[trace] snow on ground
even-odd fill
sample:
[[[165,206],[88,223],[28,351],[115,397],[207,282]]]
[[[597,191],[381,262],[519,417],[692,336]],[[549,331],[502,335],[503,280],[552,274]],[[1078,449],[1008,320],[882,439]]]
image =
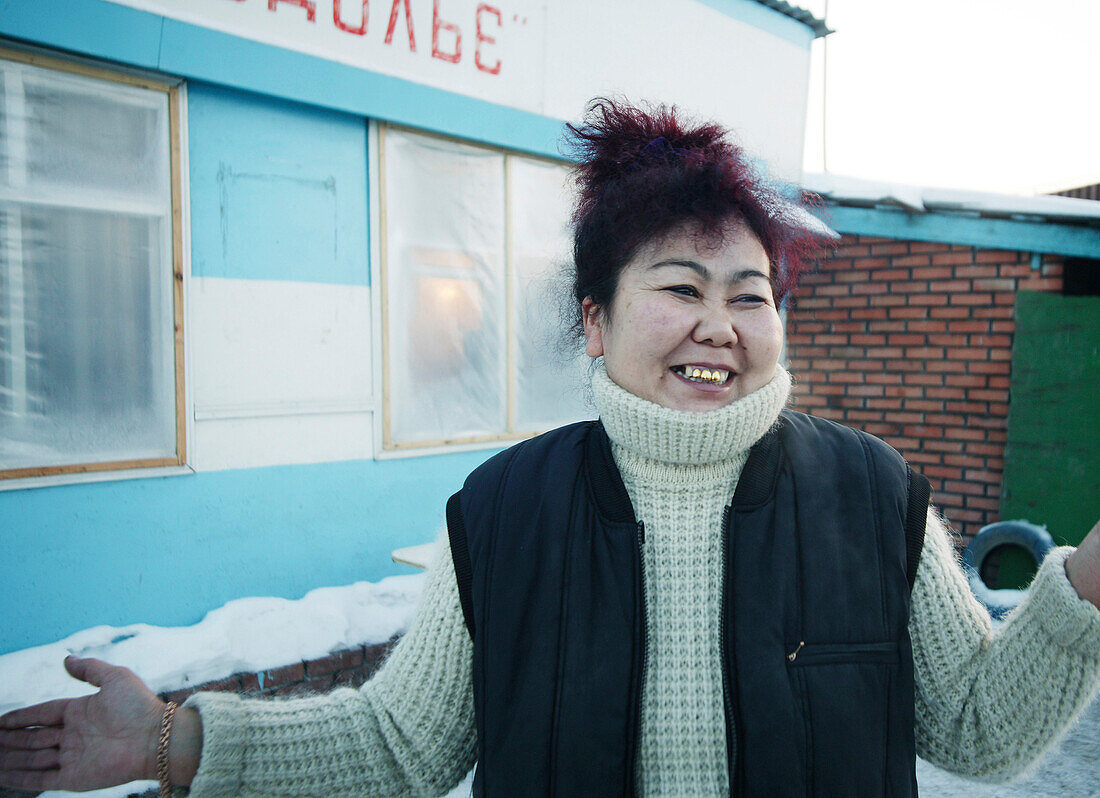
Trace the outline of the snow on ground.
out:
[[[322,656],[359,645],[381,643],[406,630],[422,590],[424,574],[387,577],[376,583],[362,582],[342,587],[319,588],[294,601],[270,597],[237,599],[209,613],[194,626],[169,628],[138,624],[121,627],[101,626],[83,630],[57,642],[0,656],[0,712],[57,698],[87,695],[96,689],[69,676],[61,664],[68,653],[84,657],[94,657],[131,668],[157,693],[225,678],[237,672],[256,672]],[[143,782],[116,788],[82,793],[53,792],[43,794],[55,798],[80,795],[89,798],[121,798],[156,785]]]
[[[359,645],[382,642],[406,629],[423,586],[423,575],[389,577],[377,583],[362,582],[344,587],[317,589],[296,601],[273,598],[247,598],[230,602],[191,627],[166,628],[139,624],[122,627],[101,626],[85,630],[57,642],[0,656],[0,712],[50,699],[92,693],[94,689],[69,677],[61,665],[67,653],[100,658],[133,669],[157,692],[223,679],[237,672],[257,672]],[[1049,798],[1059,797],[1100,798],[1100,702],[1099,698],[1084,712],[1081,721],[1028,779],[1009,785],[988,785],[957,777],[918,759],[917,772],[921,793],[939,798]],[[115,788],[82,793],[44,792],[42,798],[122,798],[154,789],[154,782],[139,782]],[[472,780],[469,776],[447,798],[469,798]]]

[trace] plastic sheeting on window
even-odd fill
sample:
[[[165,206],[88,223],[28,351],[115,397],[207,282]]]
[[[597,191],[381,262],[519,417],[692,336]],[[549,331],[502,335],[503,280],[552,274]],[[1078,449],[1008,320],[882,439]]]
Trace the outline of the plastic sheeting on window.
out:
[[[167,94],[0,60],[0,470],[174,457],[176,448],[173,288],[168,98]]]
[[[524,435],[590,415],[586,407],[585,358],[575,356],[566,343],[559,303],[563,271],[569,259],[568,217],[570,198],[565,166],[399,130],[386,129],[385,142],[386,305],[389,364],[388,445],[433,444]]]
[[[389,432],[393,441],[444,442],[454,438],[482,437],[501,433],[506,427],[506,374],[504,262],[504,157],[501,153],[390,129],[385,134],[385,173],[387,296],[389,361]]]
[[[543,431],[593,414],[585,400],[588,395],[588,358],[575,350],[568,338],[567,329],[573,321],[560,301],[569,295],[571,240],[568,223],[572,200],[570,173],[565,166],[512,156],[510,174],[512,263],[517,278],[513,281],[515,316],[515,424],[519,432]]]

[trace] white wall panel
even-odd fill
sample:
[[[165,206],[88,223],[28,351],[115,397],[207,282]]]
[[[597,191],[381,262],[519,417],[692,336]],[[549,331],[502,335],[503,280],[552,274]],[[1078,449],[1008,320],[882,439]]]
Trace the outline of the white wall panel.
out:
[[[194,434],[195,468],[198,472],[266,466],[327,462],[372,458],[372,418],[369,412],[314,415],[275,416],[252,418],[196,421]]]
[[[755,4],[730,2],[727,14],[696,0],[497,0],[490,4],[475,0],[413,0],[379,3],[291,0],[269,3],[259,0],[111,0],[119,3],[247,38],[518,109],[567,120],[578,119],[587,99],[611,93],[675,103],[738,129],[744,144],[786,178],[799,177],[809,75],[810,31],[792,20]],[[411,12],[412,41],[404,9]]]
[[[194,277],[190,284],[189,315],[195,423],[191,461],[196,470],[206,470],[351,459],[372,455],[371,422],[370,291],[368,287],[311,283]]]

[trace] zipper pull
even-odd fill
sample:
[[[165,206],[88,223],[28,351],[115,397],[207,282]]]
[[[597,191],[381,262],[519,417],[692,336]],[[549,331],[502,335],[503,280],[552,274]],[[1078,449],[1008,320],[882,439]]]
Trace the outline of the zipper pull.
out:
[[[800,641],[797,648],[792,652],[786,655],[789,662],[794,662],[798,654],[805,645],[805,641]]]
[[[645,545],[645,530],[644,521],[639,520],[637,523],[637,529],[638,531],[640,544]]]

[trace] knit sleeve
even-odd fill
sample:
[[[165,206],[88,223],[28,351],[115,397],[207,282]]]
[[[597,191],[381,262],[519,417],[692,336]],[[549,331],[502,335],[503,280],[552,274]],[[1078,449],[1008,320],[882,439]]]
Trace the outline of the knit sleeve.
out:
[[[1030,767],[1065,731],[1100,688],[1100,610],[1077,595],[1065,574],[1064,561],[1074,549],[1061,547],[1051,552],[1040,567],[1025,601],[996,630],[984,608],[974,598],[959,564],[948,532],[938,514],[930,509],[924,551],[913,590],[910,622],[916,681],[916,744],[920,756],[948,770],[992,781],[1007,781]]]
[[[359,690],[339,689],[323,696],[288,700],[251,700],[228,694],[198,693],[184,704],[200,711],[203,729],[203,749],[198,772],[191,786],[191,796],[427,796],[442,795],[455,786],[474,763],[476,753],[471,674],[472,645],[462,617],[452,560],[444,541],[437,563],[430,572],[414,621],[379,673]]]

